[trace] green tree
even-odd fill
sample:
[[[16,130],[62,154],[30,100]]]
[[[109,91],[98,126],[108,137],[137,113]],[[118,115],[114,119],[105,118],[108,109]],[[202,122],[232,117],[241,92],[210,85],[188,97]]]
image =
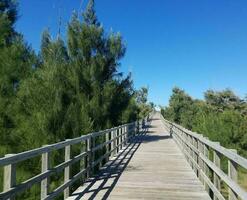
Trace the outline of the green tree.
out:
[[[193,99],[182,90],[175,88],[171,97],[170,96],[169,106],[162,110],[164,117],[185,127],[192,130],[202,134],[206,136],[211,140],[220,142],[224,146],[228,148],[236,148],[241,155],[247,156],[247,139],[246,141],[247,130],[246,132],[247,123],[245,111],[246,107],[246,101],[241,99],[230,90],[228,89],[221,91],[215,92],[217,91],[208,90],[205,94],[205,100],[201,100]]]
[[[219,92],[217,92],[210,90],[206,91],[204,95],[205,95],[205,102],[217,108],[219,110],[217,111],[222,111],[226,109],[236,109],[240,110],[242,106],[241,105],[243,101],[237,96],[229,89],[224,90]]]
[[[17,17],[17,4],[10,0],[0,1],[0,135],[1,139],[0,144],[0,155],[2,155],[10,150],[11,147],[15,148],[16,147],[15,143],[18,143],[18,137],[13,130],[16,126],[14,117],[18,114],[15,108],[15,105],[18,100],[17,96],[21,82],[31,75],[36,62],[36,58],[33,52],[29,46],[24,42],[22,36],[14,31],[14,27]]]
[[[14,29],[14,25],[17,19],[17,4],[15,1],[11,0],[1,0],[0,5],[0,48],[6,46],[7,46],[13,43],[13,39],[18,35],[15,31]]]
[[[164,111],[164,113],[165,117],[172,121],[173,121],[176,123],[181,124],[188,128],[191,128],[191,117],[189,116],[192,116],[194,111],[193,103],[193,99],[182,90],[176,87],[175,87],[172,92],[173,92],[170,98],[169,103],[169,107],[167,107]]]
[[[139,110],[138,118],[141,119],[145,117],[153,110],[152,106],[153,105],[148,103],[148,89],[147,87],[144,87],[140,88],[140,89],[136,91],[136,100]]]
[[[53,143],[69,138],[73,138],[91,132],[136,120],[138,116],[140,107],[137,101],[130,74],[125,77],[119,70],[120,60],[125,55],[126,47],[120,34],[111,32],[107,33],[99,22],[96,15],[93,0],[89,2],[81,20],[74,12],[68,26],[66,41],[60,37],[52,39],[49,30],[45,30],[42,35],[40,52],[37,57],[29,46],[25,43],[21,35],[14,30],[14,24],[17,18],[17,4],[10,0],[2,0],[0,4],[0,138],[0,156],[9,153],[15,153]],[[25,180],[32,175],[40,172],[38,159],[25,164],[18,166],[18,182]],[[34,187],[29,191],[23,194],[20,199],[39,199],[39,188]],[[62,154],[52,154],[53,165],[60,162]],[[56,186],[56,181],[51,180],[52,187]],[[79,147],[72,150],[80,152]]]

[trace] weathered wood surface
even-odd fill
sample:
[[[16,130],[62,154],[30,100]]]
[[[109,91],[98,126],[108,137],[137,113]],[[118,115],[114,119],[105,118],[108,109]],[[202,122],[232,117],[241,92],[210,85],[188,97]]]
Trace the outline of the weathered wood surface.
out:
[[[174,140],[170,137],[161,120],[159,114],[155,114],[152,119],[150,127],[140,135],[134,138],[117,156],[110,159],[108,163],[104,166],[96,176],[90,178],[69,197],[68,200],[91,199],[144,199],[158,199],[177,200],[181,199],[186,200],[206,200],[210,199],[196,175],[189,165],[181,151],[176,144]]]
[[[200,174],[196,173],[197,175],[204,185],[207,192],[211,194],[212,199],[225,200],[225,199],[234,200],[240,199],[243,200],[247,200],[247,193],[245,189],[239,184],[238,179],[238,168],[241,167],[247,170],[247,159],[237,154],[236,150],[232,149],[228,149],[220,145],[220,143],[210,141],[208,138],[186,129],[177,124],[170,122],[166,120],[161,116],[165,126],[169,129],[172,134],[173,138],[181,149],[192,168],[196,168],[199,173]],[[228,162],[228,174],[221,169],[220,164],[221,159],[226,159]],[[221,193],[223,188],[222,185],[225,184],[228,186],[228,195]],[[209,156],[210,151],[213,152],[213,158]],[[191,156],[196,154],[196,157]],[[192,137],[192,140],[188,139]],[[192,141],[196,141],[193,143]]]
[[[13,199],[18,194],[20,194],[36,184],[41,184],[41,199],[53,199],[63,192],[64,192],[64,198],[69,197],[70,192],[70,188],[73,188],[75,182],[83,179],[83,177],[88,177],[94,169],[95,165],[100,165],[108,159],[112,152],[117,153],[126,144],[126,140],[133,137],[138,131],[138,127],[140,127],[141,121],[138,121],[109,129],[93,133],[76,138],[49,145],[39,148],[16,154],[10,154],[0,159],[0,168],[2,165],[4,169],[3,182],[3,191],[0,191],[0,199],[6,200],[7,199]],[[17,182],[16,166],[22,161],[34,158],[32,157],[41,157],[41,173],[29,178],[29,179],[22,182]],[[56,150],[65,148],[65,158],[63,162],[55,166],[50,166],[50,152]],[[52,191],[48,180],[52,174],[58,173],[64,170],[64,183]],[[71,157],[70,153],[72,145],[80,144],[81,153],[72,157]],[[74,163],[79,163],[81,170],[76,174],[72,176],[72,168]],[[102,150],[104,148],[109,150],[95,160],[94,155],[98,150]],[[111,138],[105,136],[114,131],[118,132],[118,134]],[[106,138],[100,143],[94,143],[97,137]],[[143,124],[148,123],[148,116],[142,120]],[[122,131],[120,135],[120,130],[128,130],[128,132]],[[120,144],[120,138],[124,138]]]

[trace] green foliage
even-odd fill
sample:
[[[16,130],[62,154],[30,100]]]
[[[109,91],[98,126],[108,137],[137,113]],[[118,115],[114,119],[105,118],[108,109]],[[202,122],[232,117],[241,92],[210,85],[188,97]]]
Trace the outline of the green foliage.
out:
[[[17,94],[19,90],[20,86],[24,79],[25,79],[32,74],[32,67],[36,65],[36,60],[35,56],[33,52],[23,40],[22,36],[16,33],[13,28],[17,16],[16,9],[17,11],[16,5],[13,1],[5,1],[1,1],[0,6],[0,62],[0,139],[0,156],[8,152],[13,149],[15,152],[19,137],[15,132],[16,127],[15,118],[17,114],[15,107],[15,105],[18,100]]]
[[[232,148],[237,149],[240,154],[247,157],[247,116],[245,112],[247,104],[247,101],[243,100],[238,97],[229,89],[218,92],[216,91],[209,90],[205,92],[205,99],[204,101],[193,99],[182,90],[174,87],[173,92],[169,102],[169,106],[162,110],[161,110],[164,117],[172,121],[182,125],[189,129],[205,135],[211,140],[220,142],[224,146],[228,148]]]
[[[138,118],[141,119],[145,117],[153,110],[154,110],[153,104],[152,103],[148,103],[147,101],[148,95],[148,88],[144,87],[143,87],[139,90],[137,90],[135,96],[136,94],[136,100],[138,107],[139,111],[138,114]]]
[[[68,26],[66,41],[59,37],[52,39],[49,30],[45,30],[42,35],[40,54],[37,56],[23,40],[21,35],[15,32],[14,25],[17,18],[17,4],[11,0],[2,0],[0,4],[0,139],[0,156],[9,153],[15,153],[53,143],[69,138],[77,137],[90,132],[115,126],[135,120],[140,116],[144,116],[150,110],[145,101],[138,105],[137,97],[132,84],[131,75],[125,77],[118,70],[120,59],[124,56],[126,49],[120,33],[106,33],[98,21],[94,7],[94,1],[90,0],[81,20],[74,12]],[[40,161],[36,160],[19,166],[17,179],[23,181],[32,174],[40,172]],[[24,194],[20,198],[30,199],[37,198],[40,189],[36,187]],[[53,154],[51,160],[62,160],[61,154]],[[56,182],[52,182],[53,187]]]
[[[4,46],[6,46],[12,43],[12,41],[17,34],[14,30],[14,23],[16,22],[17,16],[17,4],[15,1],[11,0],[1,0],[0,3],[0,48]]]

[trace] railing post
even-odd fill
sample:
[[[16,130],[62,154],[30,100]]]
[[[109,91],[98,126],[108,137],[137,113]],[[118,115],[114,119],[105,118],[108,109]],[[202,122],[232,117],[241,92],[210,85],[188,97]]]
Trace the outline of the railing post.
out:
[[[182,142],[181,140],[182,144],[182,148],[185,153],[187,151],[186,146],[186,137],[185,133],[181,130],[177,130],[176,134],[177,133],[178,135],[179,133],[182,139],[181,138]],[[187,159],[186,153],[183,155],[185,155],[185,159]],[[175,132],[174,130],[173,132]]]
[[[11,188],[15,186],[16,182],[16,164],[10,164],[5,166],[4,167],[4,174],[3,187],[3,191],[5,192],[11,189]],[[5,156],[5,157],[9,157],[15,154],[8,154],[6,155]],[[9,198],[8,200],[12,200],[15,198],[11,197],[13,198]]]
[[[107,131],[105,134],[105,142],[108,142],[109,140],[110,131]],[[106,154],[108,154],[109,150],[109,144],[107,144],[106,147]],[[106,158],[106,162],[110,161],[109,160],[109,154]]]
[[[221,186],[220,179],[216,173],[214,171],[213,176],[213,181],[215,186],[220,193]],[[213,161],[216,166],[220,169],[220,156],[219,152],[218,152],[214,150],[213,153]],[[212,199],[217,200],[218,200],[218,199],[214,194],[214,198]],[[219,144],[218,141],[217,144]]]
[[[113,139],[112,143],[111,144],[112,156],[115,156],[116,154],[116,129],[112,131],[111,134],[111,139]]]
[[[117,147],[116,150],[116,155],[118,153],[120,149],[120,144],[119,146],[120,142],[119,131],[119,127],[117,127],[116,132],[116,139],[117,137],[116,142]]]
[[[204,156],[209,159],[209,147],[205,144],[203,144]],[[205,170],[203,170],[206,176],[209,177],[209,168],[205,162],[203,164],[203,169]],[[210,189],[206,181],[204,181],[204,185],[205,189],[209,194],[210,190]],[[207,137],[206,139],[208,139]]]
[[[199,171],[199,178],[201,181],[204,186],[204,178],[202,174],[204,171],[203,161],[200,156],[200,154],[204,154],[203,145],[201,141],[199,139],[198,144],[198,149],[200,153],[199,156],[199,161],[198,162],[200,170]]]
[[[91,164],[90,162],[91,166],[91,174],[94,174],[94,170],[95,166],[94,167],[95,155],[95,151],[92,151],[92,150],[95,146],[95,138],[93,135],[91,138]]]
[[[133,124],[129,124],[126,128],[126,138],[127,136],[126,146],[128,144],[133,135]]]
[[[190,136],[186,133],[185,132],[186,144],[186,149],[188,154],[191,155],[191,150],[189,146],[188,147],[188,143],[190,143]],[[189,156],[188,155],[187,159],[191,167],[192,167],[192,161],[191,161]]]
[[[237,183],[238,180],[237,165],[234,161],[230,160],[228,160],[228,175],[233,181]],[[234,191],[230,188],[229,189],[229,194],[228,199],[231,200],[238,200],[238,198]],[[238,152],[234,149],[231,149],[231,151],[232,151],[236,153]]]
[[[121,149],[123,149],[124,143],[124,127],[122,125],[121,130]]]
[[[42,154],[42,164],[41,169],[42,173],[47,172],[45,171],[49,170],[50,166],[50,153],[48,152],[46,152]],[[43,199],[47,197],[49,192],[49,178],[46,178],[41,181],[41,199]],[[48,146],[47,144],[46,146]]]
[[[170,137],[173,137],[173,125],[171,124],[169,128]]]
[[[65,147],[65,162],[70,160],[71,158],[71,145],[69,145]],[[66,166],[68,167],[65,167],[64,172],[64,183],[68,182],[70,179],[70,166]],[[64,191],[64,199],[67,199],[70,195],[70,187],[67,187]],[[65,140],[68,141],[70,140]]]
[[[86,140],[86,144],[87,158],[86,166],[87,172],[87,176],[85,177],[89,178],[91,175],[92,163],[91,152],[92,154],[91,149],[91,136]]]
[[[138,133],[141,134],[142,130],[142,123],[140,119],[138,122]]]
[[[122,134],[122,125],[119,130],[120,132],[120,151],[122,148],[123,137]]]
[[[193,161],[194,157],[193,159],[194,155],[193,150],[190,146],[189,149],[189,150],[191,158],[191,166],[194,171],[194,165]],[[189,141],[188,141],[191,147],[193,145],[193,141],[192,136],[188,135],[188,137]]]
[[[194,148],[198,150],[198,140],[197,139],[193,137],[193,146],[196,147]],[[194,152],[194,159],[195,163],[199,164],[198,163],[198,156],[197,152]],[[199,176],[199,172],[197,168],[197,166],[195,166],[195,169],[194,169],[197,176],[198,177]]]
[[[138,135],[139,133],[139,121],[137,119],[136,124],[135,131],[135,135]]]
[[[127,134],[126,129],[127,131],[126,126],[126,124],[123,128],[123,144],[124,148],[126,145]]]
[[[128,136],[129,132],[129,127],[128,129],[129,125],[126,125],[125,128],[125,146],[126,146],[128,141],[129,135]]]

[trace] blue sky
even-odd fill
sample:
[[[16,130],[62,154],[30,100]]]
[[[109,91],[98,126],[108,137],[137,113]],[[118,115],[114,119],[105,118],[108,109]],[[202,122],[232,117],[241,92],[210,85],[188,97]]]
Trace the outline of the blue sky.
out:
[[[187,93],[196,98],[203,98],[203,93],[208,89],[220,90],[226,88],[230,88],[243,98],[247,93],[247,0],[207,0],[203,1],[197,0],[155,0],[151,1],[145,0],[96,0],[96,10],[99,19],[107,31],[111,29],[116,32],[121,32],[127,45],[127,49],[126,56],[122,60],[120,70],[126,73],[130,71],[132,72],[135,87],[149,86],[149,100],[161,105],[167,105],[172,88],[176,86],[186,90]],[[17,30],[23,33],[26,40],[37,51],[39,50],[41,33],[48,26],[55,37],[58,32],[58,26],[59,16],[62,15],[62,35],[66,36],[66,27],[73,10],[79,11],[82,3],[82,10],[88,1],[84,0],[20,0],[19,12],[20,16],[19,20],[16,25]]]

